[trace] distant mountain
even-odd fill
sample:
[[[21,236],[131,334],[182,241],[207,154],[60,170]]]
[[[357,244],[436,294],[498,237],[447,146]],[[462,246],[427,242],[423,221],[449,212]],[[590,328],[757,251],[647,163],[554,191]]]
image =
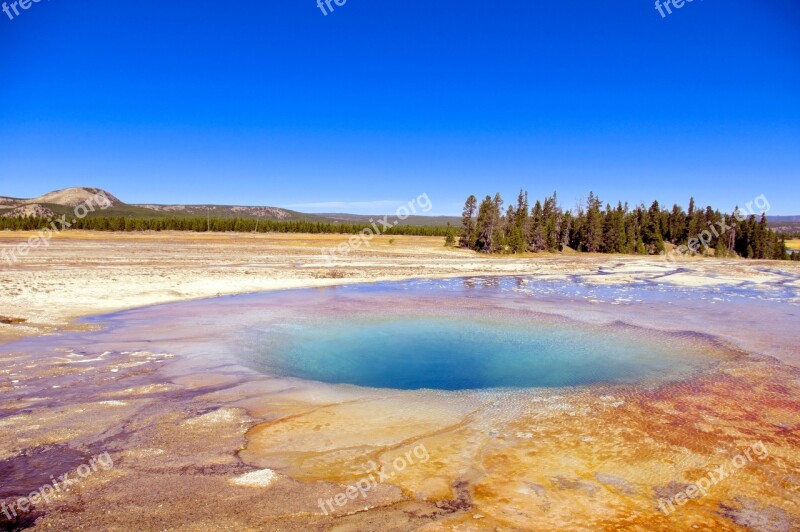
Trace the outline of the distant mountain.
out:
[[[75,187],[55,191],[30,199],[0,197],[0,216],[37,216],[42,217],[59,216],[63,214],[72,215],[74,208],[86,202],[97,194],[103,194],[111,201],[111,206],[105,209],[96,209],[87,216],[124,216],[130,218],[146,218],[169,217],[187,218],[192,217],[237,218],[283,221],[306,221],[324,223],[357,223],[369,224],[371,219],[382,219],[383,215],[370,216],[343,214],[309,214],[271,206],[252,206],[198,205],[126,204],[107,191],[92,187]],[[429,226],[445,226],[448,222],[460,224],[460,219],[455,217],[436,217],[412,216],[402,222],[403,225]],[[390,223],[395,220],[390,217]]]
[[[773,221],[773,218],[769,218],[768,225],[773,231],[780,235],[787,235],[790,237],[800,235],[800,221]],[[798,219],[799,217],[773,217],[776,218],[781,218]]]
[[[124,205],[120,200],[108,192],[98,188],[88,187],[74,187],[51,192],[30,200],[25,200],[26,203],[51,204],[72,207],[87,203],[98,194],[103,194],[110,201],[112,205]]]
[[[775,232],[780,235],[787,235],[790,237],[800,234],[800,215],[793,216],[768,216],[767,218],[769,227]]]
[[[6,209],[20,207],[28,207],[18,211],[22,213],[29,212],[29,215],[36,215],[37,210],[34,206],[41,207],[42,205],[62,207],[75,207],[90,201],[96,194],[101,193],[105,195],[112,205],[124,205],[120,200],[108,192],[101,189],[90,187],[73,187],[55,191],[30,199],[6,197],[0,196],[0,209]],[[4,213],[8,214],[7,209]]]
[[[73,187],[47,193],[38,197],[29,199],[5,197],[0,197],[0,216],[38,216],[42,217],[59,216],[63,214],[71,215],[75,207],[88,202],[98,194],[103,194],[110,201],[111,206],[105,209],[97,208],[87,216],[123,216],[132,218],[149,217],[187,217],[208,216],[220,218],[255,218],[273,220],[300,220],[329,221],[321,217],[273,207],[262,206],[254,207],[247,206],[191,205],[126,204],[108,191],[93,187]],[[92,202],[96,207],[98,202]]]

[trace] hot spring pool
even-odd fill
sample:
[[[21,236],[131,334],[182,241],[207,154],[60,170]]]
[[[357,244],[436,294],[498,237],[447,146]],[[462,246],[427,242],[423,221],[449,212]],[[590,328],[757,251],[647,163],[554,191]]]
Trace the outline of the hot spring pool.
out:
[[[779,315],[791,321],[796,308],[774,300],[752,300],[754,292],[749,289],[718,291],[682,291],[658,285],[602,287],[567,280],[547,281],[512,277],[475,279],[421,280],[251,294],[166,304],[98,316],[82,321],[99,326],[99,330],[28,339],[8,347],[35,353],[64,353],[145,352],[174,354],[186,373],[213,367],[277,378],[386,389],[484,390],[571,387],[604,384],[644,384],[680,380],[711,369],[736,352],[702,331],[714,318],[720,323],[737,310],[737,298],[748,301],[741,309],[751,312],[763,306],[775,319],[776,327],[786,327]],[[704,312],[718,302],[724,305],[724,313]],[[666,323],[670,332],[659,330]]]
[[[382,388],[459,390],[468,389],[558,387],[608,383],[625,383],[683,375],[708,363],[697,349],[678,348],[663,337],[658,341],[630,328],[598,328],[545,321],[509,321],[456,313],[447,317],[435,315],[403,314],[379,318],[346,316],[284,325],[275,325],[255,336],[249,363],[267,373],[325,382]]]

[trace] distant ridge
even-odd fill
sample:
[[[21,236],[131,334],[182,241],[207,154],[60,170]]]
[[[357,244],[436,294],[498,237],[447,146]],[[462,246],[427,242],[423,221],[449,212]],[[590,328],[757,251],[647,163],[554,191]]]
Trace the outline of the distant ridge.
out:
[[[4,197],[0,196],[0,216],[10,217],[17,216],[34,216],[45,217],[69,214],[76,207],[89,201],[98,194],[104,195],[112,205],[105,209],[96,209],[87,216],[122,216],[130,218],[188,217],[247,218],[273,220],[305,220],[310,218],[316,220],[324,220],[324,218],[279,208],[265,206],[251,207],[247,206],[191,205],[127,204],[108,191],[94,187],[73,187],[50,192],[31,199]]]
[[[53,210],[38,204],[24,204],[6,211],[0,214],[3,217],[30,217],[32,216],[42,218],[48,218],[58,216]]]
[[[253,219],[279,221],[302,221],[330,224],[369,223],[369,218],[379,218],[379,216],[370,216],[343,214],[310,214],[277,207],[267,206],[217,205],[212,204],[198,205],[174,204],[127,204],[106,190],[94,187],[73,187],[54,191],[29,199],[6,197],[0,196],[0,216],[6,217],[25,216],[49,217],[51,216],[70,215],[76,206],[84,203],[97,194],[103,194],[111,201],[111,207],[87,213],[89,217],[100,216],[135,218],[192,218],[201,217]],[[438,217],[413,216],[403,221],[403,225],[420,226],[444,226],[449,222],[455,224],[460,223],[460,218],[452,217]]]
[[[19,198],[4,197],[0,196],[0,206],[17,205],[21,202],[27,201]]]
[[[208,205],[171,205],[149,204],[134,204],[134,206],[170,214],[181,213],[206,216],[208,214],[217,215],[216,211],[227,211],[227,214],[234,213],[241,217],[249,217],[282,220],[287,219],[291,219],[296,212],[274,207],[232,206]]]

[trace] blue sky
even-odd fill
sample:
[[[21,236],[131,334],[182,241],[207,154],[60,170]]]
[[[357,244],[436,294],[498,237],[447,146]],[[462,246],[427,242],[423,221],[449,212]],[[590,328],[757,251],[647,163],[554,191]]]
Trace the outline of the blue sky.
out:
[[[0,11],[0,195],[27,197],[70,186],[99,186],[129,202],[255,204],[286,206],[311,212],[386,212],[427,192],[437,214],[458,214],[466,196],[501,193],[510,201],[522,187],[538,198],[556,190],[567,209],[592,189],[605,201],[686,203],[693,194],[699,203],[727,209],[765,194],[775,214],[800,214],[800,3],[795,0],[695,0],[662,19],[651,0],[559,1],[517,0],[502,3],[442,0],[381,2],[350,0],[324,17],[313,0],[244,0],[232,3],[179,0],[155,3],[72,0],[41,0],[12,20]]]

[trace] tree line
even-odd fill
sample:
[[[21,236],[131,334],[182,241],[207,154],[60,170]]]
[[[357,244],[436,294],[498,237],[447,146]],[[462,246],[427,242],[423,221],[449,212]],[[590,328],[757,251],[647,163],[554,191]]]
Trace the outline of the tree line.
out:
[[[474,194],[468,198],[463,209],[459,245],[483,253],[559,252],[569,248],[577,251],[603,253],[660,254],[671,244],[683,254],[694,254],[722,256],[738,256],[757,259],[788,259],[785,240],[768,228],[765,213],[758,220],[755,214],[744,215],[737,207],[730,215],[708,207],[697,209],[694,199],[690,199],[688,211],[677,205],[667,210],[654,201],[649,208],[639,204],[632,208],[620,202],[614,207],[607,203],[604,208],[599,197],[590,192],[586,203],[578,205],[574,211],[564,210],[559,206],[556,193],[530,207],[527,192],[521,190],[516,202],[504,209],[504,202],[499,193],[492,197],[487,195],[479,204]]]
[[[232,232],[338,234],[356,234],[369,228],[374,229],[373,224],[318,222],[299,220],[260,220],[248,218],[169,217],[153,218],[135,218],[120,216],[92,216],[70,222],[68,229],[127,232],[154,231],[227,232]],[[394,225],[387,227],[379,224],[380,234],[391,235],[436,236],[447,236],[447,227]],[[37,217],[0,217],[0,230],[40,230],[50,226],[52,219]],[[55,228],[62,229],[60,223],[55,223]]]

